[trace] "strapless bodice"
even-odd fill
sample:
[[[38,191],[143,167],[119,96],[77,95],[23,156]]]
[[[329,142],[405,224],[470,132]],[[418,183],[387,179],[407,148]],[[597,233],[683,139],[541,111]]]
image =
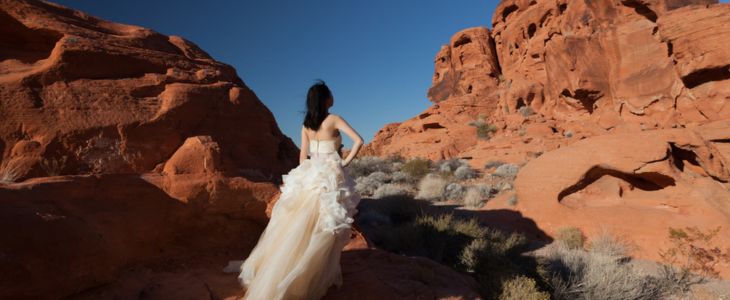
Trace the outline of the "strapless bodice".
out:
[[[320,154],[324,154],[337,153],[336,144],[337,146],[337,140],[321,140],[311,139],[309,145],[309,151],[310,155]]]

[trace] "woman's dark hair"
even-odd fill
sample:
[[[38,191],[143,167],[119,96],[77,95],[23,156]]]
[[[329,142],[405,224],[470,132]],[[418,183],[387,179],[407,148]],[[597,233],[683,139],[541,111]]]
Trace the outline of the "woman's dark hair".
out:
[[[319,80],[309,88],[306,101],[307,111],[304,120],[303,125],[307,128],[317,131],[328,114],[328,110],[327,103],[330,98],[332,98],[332,94],[330,90],[322,80]]]

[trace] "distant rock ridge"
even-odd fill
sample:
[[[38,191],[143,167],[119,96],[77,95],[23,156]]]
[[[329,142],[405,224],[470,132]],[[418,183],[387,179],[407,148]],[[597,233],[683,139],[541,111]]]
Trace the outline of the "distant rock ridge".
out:
[[[726,41],[730,40],[730,30],[723,26],[730,21],[730,5],[707,0],[675,1],[643,0],[558,1],[510,0],[499,3],[492,19],[492,30],[484,28],[469,28],[455,34],[448,45],[444,45],[436,55],[433,83],[427,95],[434,104],[417,117],[384,127],[367,147],[365,153],[416,155],[436,159],[459,156],[478,143],[468,123],[482,116],[502,129],[515,130],[521,123],[520,114],[535,112],[546,122],[556,122],[560,128],[569,124],[590,123],[596,134],[608,133],[621,127],[639,127],[646,129],[687,127],[730,118],[730,49]]]

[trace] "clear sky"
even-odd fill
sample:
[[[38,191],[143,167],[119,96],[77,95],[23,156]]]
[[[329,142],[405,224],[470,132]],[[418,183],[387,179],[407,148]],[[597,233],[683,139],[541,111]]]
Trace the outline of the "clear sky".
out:
[[[164,34],[182,36],[194,42],[218,60],[233,65],[242,79],[252,89],[274,114],[281,130],[298,144],[307,88],[317,79],[325,79],[335,95],[335,104],[332,111],[343,116],[368,142],[386,123],[403,121],[418,114],[430,105],[426,95],[433,72],[433,60],[441,45],[446,44],[454,33],[465,28],[477,26],[490,26],[491,16],[499,0],[467,0],[449,1],[437,0],[267,0],[253,1],[213,0],[203,1],[181,0],[134,0],[112,1],[88,0],[54,0],[58,3],[113,21],[148,27]]]
[[[117,1],[82,0],[51,0],[58,3],[111,21],[147,27],[164,34],[181,36],[197,44],[216,59],[235,67],[239,75],[274,114],[281,130],[298,144],[307,88],[317,79],[326,80],[336,99],[332,111],[342,116],[368,141],[387,123],[403,121],[418,114],[430,105],[426,95],[433,72],[433,60],[441,45],[447,44],[453,34],[464,28],[490,25],[492,13],[499,0],[461,0],[457,1],[413,0],[282,0],[236,1],[131,0]]]

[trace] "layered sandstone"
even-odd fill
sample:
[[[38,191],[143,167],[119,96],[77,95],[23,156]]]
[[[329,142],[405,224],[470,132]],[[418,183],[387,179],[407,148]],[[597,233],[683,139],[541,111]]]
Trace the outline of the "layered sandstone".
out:
[[[58,5],[37,1],[1,1],[0,8],[0,164],[0,298],[60,298],[82,294],[89,289],[114,282],[132,267],[154,265],[160,270],[170,270],[164,262],[189,259],[210,253],[226,253],[237,260],[252,248],[268,219],[267,210],[279,191],[275,182],[296,164],[297,147],[281,133],[270,111],[240,79],[233,68],[215,60],[191,42],[179,37],[163,35],[145,28],[108,22]],[[234,275],[228,281],[237,285]]]
[[[0,1],[0,144],[0,298],[67,298],[76,299],[137,298],[236,299],[245,294],[235,275],[221,272],[228,261],[244,258],[259,239],[279,190],[275,182],[296,164],[297,148],[280,131],[271,113],[228,65],[216,61],[192,43],[179,37],[165,36],[145,28],[108,22],[45,1]],[[479,298],[473,279],[426,259],[406,257],[371,248],[361,235],[355,234],[342,257],[344,288],[331,288],[328,298],[362,297],[363,289],[378,291],[370,297],[413,299],[431,298],[440,299]]]
[[[216,61],[192,43],[180,37],[163,35],[141,27],[112,23],[49,3],[30,1],[2,1],[0,15],[2,55],[0,59],[0,149],[2,153],[2,168],[13,181],[50,175],[42,161],[65,161],[62,166],[50,172],[61,174],[99,174],[148,172],[164,162],[191,136],[209,136],[221,146],[221,166],[232,175],[255,171],[262,172],[262,176],[274,178],[296,165],[294,144],[281,133],[271,113],[241,80],[231,66]]]
[[[390,124],[377,134],[365,153],[415,155],[436,159],[454,157],[479,146],[480,142],[473,137],[475,128],[468,124],[482,114],[506,133],[515,132],[528,123],[525,117],[534,112],[538,123],[558,122],[552,128],[559,133],[571,127],[590,127],[591,134],[602,134],[628,127],[641,129],[686,127],[729,118],[727,100],[730,96],[729,47],[723,46],[730,36],[726,27],[730,6],[706,0],[688,1],[545,1],[511,0],[499,3],[492,20],[493,30],[471,28],[455,34],[449,45],[444,46],[436,56],[434,80],[428,95],[435,104],[419,116],[401,123]],[[429,149],[415,148],[410,145],[430,143]]]
[[[605,0],[591,1],[539,0],[503,0],[498,6],[492,19],[492,29],[467,29],[454,35],[436,56],[433,84],[427,95],[433,104],[419,115],[406,121],[386,125],[365,148],[365,154],[417,156],[433,159],[465,158],[478,170],[493,160],[522,165],[515,184],[516,206],[506,205],[506,198],[488,202],[484,209],[516,209],[548,234],[563,226],[578,226],[587,236],[607,229],[639,246],[635,254],[639,257],[658,259],[659,250],[669,246],[667,235],[669,227],[723,228],[717,241],[723,248],[730,244],[730,184],[730,145],[728,138],[730,114],[730,28],[730,5],[708,0],[673,1],[649,0]],[[496,132],[484,138],[477,138],[478,119],[495,126]],[[730,275],[730,266],[721,263],[718,268],[726,279]]]

